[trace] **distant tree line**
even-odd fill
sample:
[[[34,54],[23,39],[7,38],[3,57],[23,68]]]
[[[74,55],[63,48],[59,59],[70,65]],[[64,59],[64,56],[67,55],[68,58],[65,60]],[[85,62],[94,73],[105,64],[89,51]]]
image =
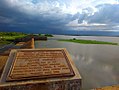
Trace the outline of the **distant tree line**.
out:
[[[49,37],[53,37],[53,35],[51,34],[39,34],[39,36],[44,36]]]
[[[0,32],[0,36],[15,36],[22,35],[26,35],[24,33],[20,32]]]

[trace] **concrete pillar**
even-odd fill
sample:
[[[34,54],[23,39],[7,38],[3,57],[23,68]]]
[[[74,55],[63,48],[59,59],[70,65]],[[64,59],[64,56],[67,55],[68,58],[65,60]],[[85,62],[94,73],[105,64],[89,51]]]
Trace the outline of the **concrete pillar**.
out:
[[[31,48],[34,49],[35,48],[34,45],[34,38],[32,38],[31,41]]]

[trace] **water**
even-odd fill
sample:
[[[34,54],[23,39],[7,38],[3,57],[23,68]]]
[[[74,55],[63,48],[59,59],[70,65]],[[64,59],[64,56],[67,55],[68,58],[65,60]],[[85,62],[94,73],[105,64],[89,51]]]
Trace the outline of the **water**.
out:
[[[119,42],[119,38],[117,37],[87,37],[64,36],[56,36],[53,38],[51,38],[47,41],[36,41],[35,43],[35,47],[38,48],[66,48],[70,54],[76,65],[82,77],[83,83],[83,90],[89,90],[89,89],[101,87],[111,85],[119,84],[119,50],[119,46],[109,45],[99,45],[87,44],[83,44],[67,42],[63,42],[57,41],[57,39],[73,38],[77,38],[99,40],[104,41]]]

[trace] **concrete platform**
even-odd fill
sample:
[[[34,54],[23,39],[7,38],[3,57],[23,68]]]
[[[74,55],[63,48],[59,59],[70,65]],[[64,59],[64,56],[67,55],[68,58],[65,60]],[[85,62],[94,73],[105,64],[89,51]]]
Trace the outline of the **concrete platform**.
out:
[[[119,85],[114,85],[112,86],[108,86],[100,88],[94,89],[92,90],[119,90]]]
[[[0,77],[1,77],[2,72],[6,62],[8,58],[8,56],[0,56]]]
[[[66,49],[62,48],[55,48],[51,49],[47,48],[45,49],[21,49],[13,50],[11,51],[9,59],[8,59],[3,72],[2,75],[0,82],[0,90],[81,90],[81,77],[72,60]],[[42,64],[44,65],[41,65]],[[61,68],[58,68],[59,67]]]
[[[19,42],[19,43],[15,45],[10,45],[8,48],[7,46],[5,50],[1,50],[0,53],[0,76],[1,78],[1,74],[3,70],[3,69],[8,58],[11,50],[14,49],[19,49],[17,48],[21,49],[20,48],[24,49],[22,48],[27,49],[33,49],[34,47],[34,38],[32,38],[32,39],[26,42]]]

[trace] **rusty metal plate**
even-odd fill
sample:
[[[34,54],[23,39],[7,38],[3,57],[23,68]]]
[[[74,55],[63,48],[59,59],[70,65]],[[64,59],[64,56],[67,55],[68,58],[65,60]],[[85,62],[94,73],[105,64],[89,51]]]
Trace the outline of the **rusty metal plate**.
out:
[[[67,56],[64,50],[63,49],[61,50],[18,50],[15,56],[14,61],[12,65],[8,75],[7,77],[7,81],[22,80],[32,79],[43,78],[48,78],[52,77],[50,78],[58,77],[73,76],[74,74],[74,73],[71,66]]]

